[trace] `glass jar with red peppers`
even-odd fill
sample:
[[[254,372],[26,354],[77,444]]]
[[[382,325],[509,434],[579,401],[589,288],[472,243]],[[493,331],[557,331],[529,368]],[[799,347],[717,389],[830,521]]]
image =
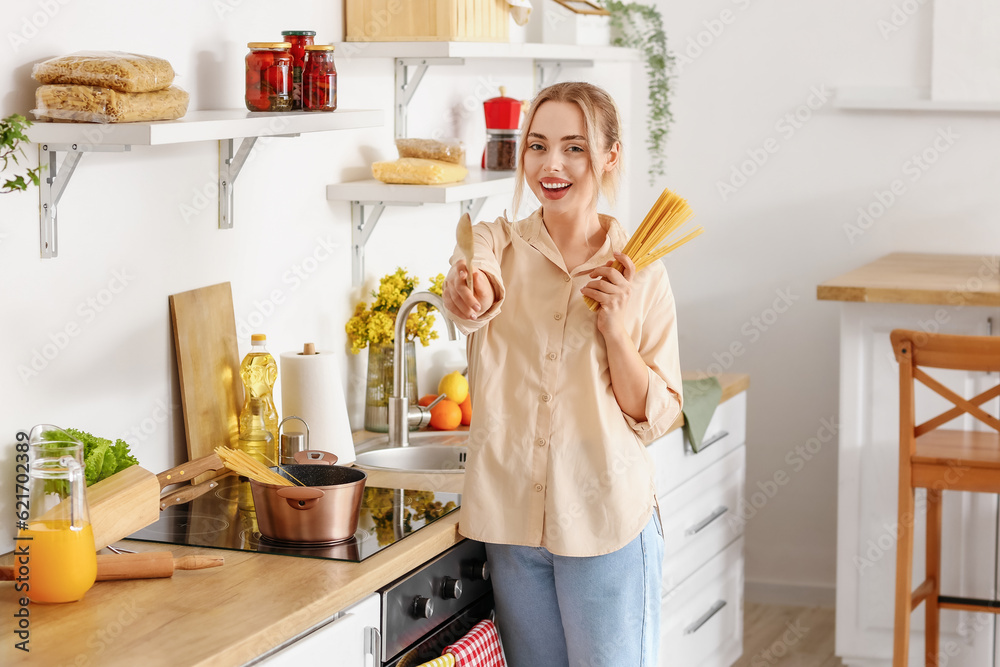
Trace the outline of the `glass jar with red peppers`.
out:
[[[290,53],[290,44],[283,42],[251,42],[247,44],[250,52],[246,57],[246,106],[251,111],[290,111],[292,107],[291,86],[292,57]]]
[[[282,32],[284,41],[292,45],[290,51],[293,59],[292,80],[292,93],[293,109],[298,110],[302,109],[302,78],[306,47],[314,44],[315,31],[301,31],[287,30]]]
[[[334,111],[337,107],[337,73],[334,61],[334,45],[312,45],[306,47],[306,56],[303,74],[303,108],[307,111]]]

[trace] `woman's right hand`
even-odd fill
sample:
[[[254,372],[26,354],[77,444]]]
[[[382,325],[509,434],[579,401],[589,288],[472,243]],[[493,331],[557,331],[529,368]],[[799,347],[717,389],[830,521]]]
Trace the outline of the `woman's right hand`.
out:
[[[473,320],[492,306],[495,297],[492,285],[484,273],[473,268],[472,272],[474,290],[469,288],[467,282],[467,270],[465,260],[460,258],[451,268],[444,282],[443,297],[446,308],[456,315],[464,319]]]

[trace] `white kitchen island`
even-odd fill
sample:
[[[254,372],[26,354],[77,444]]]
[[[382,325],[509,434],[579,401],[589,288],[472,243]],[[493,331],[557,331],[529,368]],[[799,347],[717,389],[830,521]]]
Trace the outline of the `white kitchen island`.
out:
[[[887,667],[891,666],[895,584],[898,462],[898,369],[888,335],[895,328],[965,335],[995,335],[1000,324],[1000,257],[970,256],[897,253],[887,256],[817,287],[819,300],[840,301],[840,404],[836,613],[836,653],[847,667]],[[944,495],[942,570],[944,594],[995,599],[998,571],[998,507],[995,495],[948,491]],[[988,667],[1000,653],[996,644],[995,618],[990,614],[943,610],[941,617],[941,649],[948,657],[940,663],[955,667]],[[924,569],[925,495],[918,489],[914,558],[914,582],[922,581]],[[909,665],[924,665],[923,606],[913,612]],[[967,396],[978,393],[980,384],[963,372],[932,373],[954,390]],[[922,407],[918,385],[918,420],[940,412],[940,403]],[[955,421],[949,428],[979,428],[968,419]],[[997,400],[986,409],[997,415]]]

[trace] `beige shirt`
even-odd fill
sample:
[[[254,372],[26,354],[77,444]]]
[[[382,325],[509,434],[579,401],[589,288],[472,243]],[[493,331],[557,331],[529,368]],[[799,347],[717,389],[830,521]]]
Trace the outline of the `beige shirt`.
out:
[[[636,538],[650,519],[654,503],[653,468],[644,446],[665,433],[681,411],[681,383],[674,301],[664,266],[658,261],[635,276],[624,324],[648,368],[649,385],[645,409],[646,421],[639,423],[622,412],[614,396],[604,339],[579,290],[590,281],[589,271],[613,259],[612,250],[621,251],[628,239],[618,222],[609,216],[599,216],[607,238],[595,255],[569,275],[558,249],[544,227],[541,208],[527,218],[513,223],[503,218],[475,225],[475,266],[488,274],[496,294],[495,304],[475,321],[448,314],[466,335],[473,410],[459,532],[466,537],[486,542],[545,547],[558,556],[591,556],[614,552]],[[457,250],[452,263],[462,256]]]

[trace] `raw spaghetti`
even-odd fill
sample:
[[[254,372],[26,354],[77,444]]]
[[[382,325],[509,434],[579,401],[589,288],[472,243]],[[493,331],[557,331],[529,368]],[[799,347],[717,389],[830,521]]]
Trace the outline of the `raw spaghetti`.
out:
[[[641,270],[702,233],[704,228],[698,227],[681,236],[679,230],[694,214],[687,201],[668,189],[664,189],[656,202],[646,215],[639,227],[629,240],[623,251],[635,263],[637,271]],[[587,296],[583,297],[591,311],[596,311],[599,303]],[[611,267],[621,271],[624,267],[616,260]]]
[[[273,471],[262,463],[241,450],[235,450],[228,447],[220,446],[215,448],[215,452],[221,457],[226,467],[240,475],[261,483],[285,486],[294,486],[293,482]],[[303,484],[297,480],[300,485]]]

